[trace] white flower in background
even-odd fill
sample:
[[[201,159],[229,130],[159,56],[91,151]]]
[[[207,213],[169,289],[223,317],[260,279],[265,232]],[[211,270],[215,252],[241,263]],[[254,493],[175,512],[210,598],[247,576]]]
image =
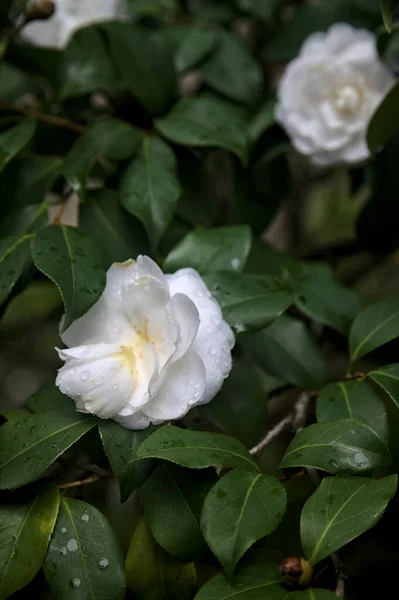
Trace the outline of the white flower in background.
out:
[[[98,22],[109,20],[121,19],[125,17],[124,0],[55,0],[55,11],[52,17],[47,20],[31,22],[24,28],[22,34],[22,38],[33,44],[44,47],[63,48],[67,43],[72,34],[79,28]]]
[[[157,424],[184,416],[190,408],[210,401],[220,389],[232,366],[231,351],[234,345],[234,336],[229,326],[223,319],[220,305],[211,295],[200,275],[193,268],[182,269],[171,275],[164,275],[160,269],[149,257],[139,256],[137,260],[113,264],[108,271],[106,288],[100,300],[81,318],[73,323],[60,337],[69,349],[57,350],[65,364],[59,371],[56,382],[62,392],[73,398],[79,411],[94,414],[101,418],[111,418],[130,429],[144,429],[151,423]]]
[[[354,164],[367,159],[369,155],[366,140],[367,127],[372,115],[386,93],[394,83],[393,77],[378,57],[374,35],[367,30],[355,29],[348,24],[338,23],[330,28],[326,33],[315,33],[309,36],[302,46],[299,56],[288,65],[279,85],[276,118],[288,133],[295,148],[300,152],[309,156],[314,164],[327,166],[342,163]]]

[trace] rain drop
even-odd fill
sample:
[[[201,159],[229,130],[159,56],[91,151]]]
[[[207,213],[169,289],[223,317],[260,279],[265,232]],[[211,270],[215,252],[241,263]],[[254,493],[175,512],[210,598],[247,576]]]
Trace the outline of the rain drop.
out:
[[[104,558],[103,558],[98,562],[98,566],[100,570],[105,570],[108,568],[109,564],[109,563],[108,559]]]
[[[81,381],[83,381],[87,380],[89,376],[89,372],[88,371],[84,371],[81,375],[80,377]]]
[[[61,530],[62,533],[66,533],[67,532],[67,528],[66,527],[62,527]]]
[[[84,522],[88,522],[89,520],[89,514],[88,514],[86,509],[83,515],[82,514],[81,521]]]
[[[211,356],[215,356],[217,353],[217,351],[215,347],[211,347],[209,351],[209,352]]]
[[[74,578],[69,580],[69,584],[72,589],[76,589],[80,586],[81,582],[82,581],[78,578]]]
[[[78,545],[76,539],[71,539],[67,542],[66,546],[68,551],[70,552],[74,552],[78,549]]]

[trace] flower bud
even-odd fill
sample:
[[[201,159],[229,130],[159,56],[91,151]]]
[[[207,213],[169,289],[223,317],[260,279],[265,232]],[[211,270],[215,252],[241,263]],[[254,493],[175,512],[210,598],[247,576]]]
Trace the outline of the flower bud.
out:
[[[313,573],[313,569],[309,562],[302,558],[293,556],[295,557],[289,557],[283,560],[280,564],[280,573],[284,581],[291,584],[296,584],[302,586],[306,586],[310,582]]]
[[[56,9],[55,2],[52,0],[34,0],[29,3],[25,16],[26,22],[37,20],[46,20],[50,18],[54,13]]]

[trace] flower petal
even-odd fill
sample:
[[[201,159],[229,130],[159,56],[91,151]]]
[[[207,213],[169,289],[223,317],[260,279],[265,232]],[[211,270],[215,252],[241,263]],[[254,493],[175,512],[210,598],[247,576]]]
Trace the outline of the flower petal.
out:
[[[178,293],[171,297],[171,302],[175,317],[179,325],[179,336],[175,352],[173,356],[173,362],[177,361],[184,355],[195,339],[200,323],[199,313],[194,303],[187,295]]]

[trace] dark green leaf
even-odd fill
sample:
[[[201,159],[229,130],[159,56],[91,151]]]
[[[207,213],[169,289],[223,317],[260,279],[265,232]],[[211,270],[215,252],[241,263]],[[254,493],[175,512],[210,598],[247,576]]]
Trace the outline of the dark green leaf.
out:
[[[35,233],[48,225],[48,204],[44,203],[37,205],[30,205],[19,208],[9,213],[2,220],[0,226],[0,236],[7,235],[16,235],[21,236],[25,234]]]
[[[172,220],[181,191],[176,171],[177,167],[176,159],[173,151],[163,140],[154,136],[144,136],[142,142],[142,148],[139,154],[130,164],[124,173],[121,184],[121,199],[123,206],[143,223],[154,247],[158,245],[160,239],[170,224]]]
[[[79,220],[81,229],[89,233],[96,244],[102,257],[104,266],[107,270],[115,262],[123,262],[129,259],[134,258],[140,254],[148,254],[149,246],[146,234],[140,222],[124,210],[119,201],[119,196],[116,191],[104,189],[89,195],[80,209]]]
[[[78,500],[62,497],[58,517],[44,564],[44,573],[51,590],[57,599],[66,600],[74,599],[81,600],[102,598],[100,600],[121,600],[124,596],[126,583],[124,571],[123,556],[113,531],[103,514],[91,505]]]
[[[67,396],[60,391],[53,381],[52,381],[43,386],[39,390],[29,397],[27,404],[28,409],[33,413],[39,415],[43,413],[47,414],[54,413],[58,416],[66,414],[73,419],[76,415],[76,410],[75,403]]]
[[[47,548],[57,517],[60,499],[59,491],[55,486],[43,491],[31,502],[27,504],[9,505],[1,505],[0,510],[0,545],[1,549],[0,562],[0,600],[6,600],[18,590],[26,586],[35,576],[41,568]]]
[[[30,234],[28,235],[7,237],[0,240],[0,305],[3,304],[11,292],[15,284],[19,279],[28,263],[30,256],[30,241],[34,236]]]
[[[359,474],[391,463],[391,456],[387,447],[380,437],[366,424],[350,419],[341,419],[341,420],[315,424],[306,428],[296,435],[288,447],[281,464],[282,468],[301,466],[317,468],[333,474]]]
[[[202,70],[205,81],[210,87],[224,95],[230,99],[241,103],[245,105],[253,106],[259,99],[262,90],[263,76],[261,68],[258,62],[251,54],[247,45],[230,33],[221,31],[219,35],[219,41],[217,49],[213,56],[207,61]]]
[[[205,279],[208,287],[212,294],[219,302],[222,308],[224,317],[237,334],[243,332],[255,332],[265,328],[276,320],[293,303],[294,295],[282,282],[271,276],[266,276],[256,279],[248,275],[233,273],[224,272],[208,275]]]
[[[301,536],[303,548],[309,561],[314,565],[375,525],[382,515],[390,499],[394,496],[397,486],[397,476],[393,475],[380,480],[373,480],[366,478],[342,477],[330,477],[323,479],[320,486],[304,505],[301,518]]]
[[[397,107],[399,103],[399,82],[397,82],[390,90],[379,105],[370,122],[367,133],[367,142],[371,153],[373,154],[399,132],[399,118],[397,112]]]
[[[201,517],[201,527],[208,544],[229,575],[232,574],[237,563],[250,546],[276,529],[284,514],[287,501],[285,489],[279,481],[273,477],[268,477],[242,470],[235,470],[224,476],[212,489],[205,500]]]
[[[154,461],[135,461],[139,447],[144,441],[148,437],[154,432],[156,428],[151,426],[142,431],[131,431],[110,420],[99,422],[99,429],[105,452],[111,465],[113,471],[119,482],[122,502],[128,498],[134,489],[141,485],[148,477],[154,469]]]
[[[242,10],[254,16],[262,19],[269,23],[273,21],[276,11],[278,8],[278,0],[236,0],[237,6]]]
[[[349,336],[349,343],[352,364],[358,359],[399,336],[399,297],[391,297],[369,306],[358,315],[351,328]]]
[[[65,309],[65,315],[63,323],[63,330],[67,329],[72,322],[82,316],[100,298],[105,286],[106,278],[97,249],[86,234],[74,228],[61,225],[46,228],[39,233],[34,241],[33,248],[33,257],[36,267],[56,283],[59,288],[63,298]]]
[[[249,133],[250,139],[253,144],[271,127],[275,124],[275,100],[268,100],[262,107],[251,120],[249,128]]]
[[[170,554],[186,560],[199,560],[205,556],[207,548],[200,527],[200,519],[203,502],[209,491],[218,479],[214,469],[199,472],[189,470],[164,462],[140,488],[139,492],[141,501],[149,523],[152,534],[159,545]]]
[[[298,591],[287,594],[284,598],[284,600],[336,600],[337,596],[336,594],[326,589],[311,588],[303,591]]]
[[[384,22],[386,29],[391,33],[392,27],[393,12],[399,3],[398,0],[380,0],[381,4],[381,9]]]
[[[286,382],[309,389],[319,389],[325,385],[327,380],[326,368],[319,349],[305,324],[292,316],[284,314],[268,328],[253,336],[242,340],[242,345],[256,363],[267,371]]]
[[[24,485],[40,477],[44,470],[54,462],[61,454],[97,424],[95,420],[76,412],[73,414],[43,413],[28,416],[24,413],[1,426],[0,431],[0,489],[10,489]]]
[[[12,103],[17,102],[25,93],[31,93],[36,91],[34,83],[25,71],[16,67],[13,65],[3,61],[0,65],[0,99],[7,102]]]
[[[189,27],[180,44],[175,55],[175,64],[178,71],[183,72],[196,66],[207,58],[215,49],[219,38],[214,30],[203,27]]]
[[[332,383],[322,389],[317,401],[317,416],[318,422],[334,421],[347,418],[365,422],[372,429],[385,441],[387,441],[388,435],[388,427],[387,414],[384,403],[374,389],[369,385],[364,382],[358,381],[347,381],[349,382]]]
[[[384,390],[388,394],[399,408],[399,365],[397,362],[396,364],[388,365],[380,368],[369,373],[368,376]]]
[[[184,98],[177,103],[167,116],[154,122],[156,127],[168,140],[184,146],[205,147],[214,147],[222,148],[236,154],[243,163],[247,162],[248,148],[247,119],[246,111],[239,107],[207,93],[193,98]]]
[[[22,150],[31,139],[35,133],[36,123],[34,119],[24,119],[21,123],[10,129],[0,134],[0,171],[2,171],[7,163],[17,154]]]
[[[253,471],[258,469],[255,461],[245,448],[242,443],[228,436],[206,432],[189,431],[173,426],[168,426],[160,429],[148,438],[140,447],[138,453],[138,458],[161,458],[194,469],[206,468],[217,464],[221,466],[232,468],[245,468]]]
[[[184,267],[192,267],[200,273],[209,273],[224,270],[238,271],[243,268],[251,247],[251,229],[246,225],[232,226],[195,230],[187,234],[183,239],[167,256],[164,263],[164,269],[171,272]]]

